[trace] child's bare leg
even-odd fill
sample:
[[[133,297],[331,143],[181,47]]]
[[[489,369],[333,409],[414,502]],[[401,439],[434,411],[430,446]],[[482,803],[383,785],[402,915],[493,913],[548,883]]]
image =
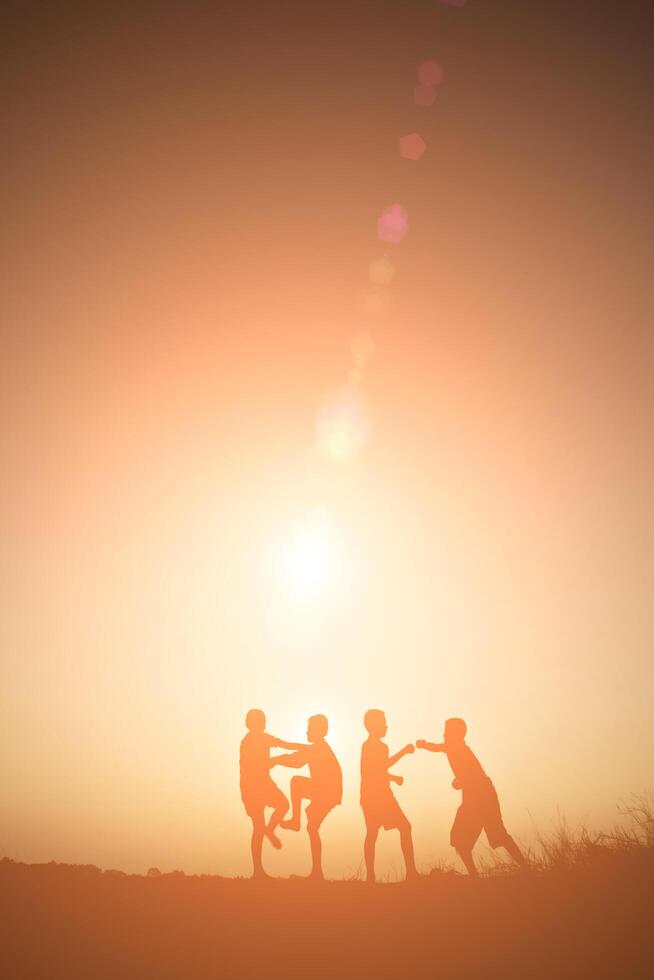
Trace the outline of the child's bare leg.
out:
[[[281,822],[289,806],[288,802],[284,797],[284,803],[280,801],[277,807],[273,812],[265,829],[265,835],[276,849],[280,849],[282,845],[281,841],[275,833],[276,828]]]
[[[412,879],[417,877],[417,870],[415,864],[414,850],[411,825],[407,819],[400,827],[400,837],[401,847],[405,861],[406,875],[406,879]]]
[[[466,848],[456,847],[457,853],[464,864],[470,876],[474,877],[478,877],[478,872],[472,856],[472,848]]]
[[[523,868],[527,866],[527,862],[518,845],[510,835],[508,835],[503,845],[504,847],[512,858],[519,866]]]
[[[308,833],[310,842],[312,861],[312,867],[311,878],[323,880],[322,862],[321,864],[322,852],[322,845],[319,830],[319,826],[311,824],[308,828]]]
[[[258,878],[267,877],[263,869],[262,862],[262,848],[265,829],[265,821],[263,812],[260,817],[252,818],[253,829],[251,840],[251,850],[253,865],[253,877]]]
[[[375,882],[374,862],[375,860],[375,849],[378,832],[378,828],[374,829],[368,829],[364,844],[364,856],[366,868],[366,881],[371,884]]]
[[[312,783],[310,777],[294,776],[291,781],[291,814],[288,819],[281,821],[281,827],[288,830],[299,831],[301,824],[301,804],[303,798],[311,798],[311,787]]]

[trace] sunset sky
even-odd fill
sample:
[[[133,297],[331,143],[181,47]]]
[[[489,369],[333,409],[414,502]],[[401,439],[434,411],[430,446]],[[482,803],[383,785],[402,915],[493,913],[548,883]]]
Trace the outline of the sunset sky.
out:
[[[508,827],[526,844],[564,813],[572,824],[610,825],[620,799],[652,786],[654,519],[652,264],[653,65],[640,4],[533,0],[289,2],[187,3],[10,4],[3,10],[1,75],[3,79],[0,422],[0,856],[121,868],[248,874],[250,824],[238,795],[238,748],[248,707],[262,707],[276,736],[301,740],[309,714],[325,712],[345,777],[344,805],[325,822],[325,871],[332,876],[352,875],[360,864],[364,826],[357,796],[364,709],[386,711],[391,751],[416,738],[439,739],[447,716],[465,717],[471,745],[496,783]],[[447,833],[458,799],[444,758],[422,753],[401,761],[397,796],[413,824],[419,866],[453,859]],[[283,852],[265,855],[269,873],[286,874],[308,868],[306,835],[286,835]],[[435,58],[444,70],[431,107],[414,104],[419,66]],[[378,239],[378,218],[394,203],[406,210],[408,231],[398,244]],[[392,876],[402,867],[396,835],[386,834],[379,869]],[[428,147],[418,161],[400,157],[399,138],[417,132]]]

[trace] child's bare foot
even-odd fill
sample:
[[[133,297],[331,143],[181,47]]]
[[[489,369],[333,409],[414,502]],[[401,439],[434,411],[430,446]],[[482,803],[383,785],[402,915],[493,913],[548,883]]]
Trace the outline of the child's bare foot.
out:
[[[251,880],[256,881],[269,881],[273,880],[272,877],[262,870],[255,872],[252,876]]]
[[[287,830],[295,831],[299,831],[301,826],[300,821],[300,818],[292,818],[285,820],[281,820],[280,827]]]
[[[282,845],[282,842],[278,836],[270,829],[266,829],[265,835],[275,849],[281,849]]]

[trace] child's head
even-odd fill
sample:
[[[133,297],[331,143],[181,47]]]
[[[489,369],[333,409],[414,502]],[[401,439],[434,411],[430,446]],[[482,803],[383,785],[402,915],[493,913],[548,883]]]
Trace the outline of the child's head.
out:
[[[245,723],[248,730],[254,733],[262,733],[265,731],[266,723],[266,718],[264,712],[259,709],[250,709],[246,716]]]
[[[369,734],[378,737],[383,737],[387,731],[387,724],[384,712],[378,709],[369,709],[364,716],[364,725]]]
[[[464,720],[460,718],[451,718],[446,721],[444,731],[444,741],[449,744],[460,743],[464,741],[467,731],[467,726]]]
[[[309,742],[315,742],[325,737],[328,731],[328,720],[323,714],[319,714],[310,717],[308,720],[307,733],[307,738]]]

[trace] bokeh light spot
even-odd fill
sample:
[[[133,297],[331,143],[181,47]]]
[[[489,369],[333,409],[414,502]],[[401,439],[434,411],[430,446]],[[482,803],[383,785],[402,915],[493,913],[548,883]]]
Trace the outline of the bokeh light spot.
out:
[[[320,454],[325,458],[335,463],[343,464],[354,460],[366,445],[370,432],[369,411],[360,387],[349,384],[333,392],[319,413],[316,428],[317,447]]]
[[[369,277],[372,282],[378,285],[388,285],[393,279],[395,275],[395,268],[393,264],[387,256],[382,257],[371,261],[369,268]]]
[[[378,236],[380,240],[395,244],[401,243],[408,230],[408,218],[407,213],[404,207],[397,202],[384,209],[378,220],[377,225]]]
[[[416,105],[424,107],[430,107],[436,99],[436,89],[430,85],[419,84],[414,89],[414,101]]]
[[[353,337],[350,343],[352,358],[355,365],[360,368],[366,367],[372,358],[376,349],[376,343],[370,334],[363,332]]]
[[[389,306],[389,292],[380,286],[376,288],[367,289],[358,296],[358,307],[360,312],[365,316],[369,318],[380,319],[387,313]]]
[[[416,132],[400,138],[400,155],[406,159],[416,161],[420,159],[426,150],[426,144],[423,138]]]
[[[435,59],[431,59],[420,64],[418,70],[418,74],[420,81],[423,86],[433,87],[438,85],[442,82],[444,74],[443,67]]]

